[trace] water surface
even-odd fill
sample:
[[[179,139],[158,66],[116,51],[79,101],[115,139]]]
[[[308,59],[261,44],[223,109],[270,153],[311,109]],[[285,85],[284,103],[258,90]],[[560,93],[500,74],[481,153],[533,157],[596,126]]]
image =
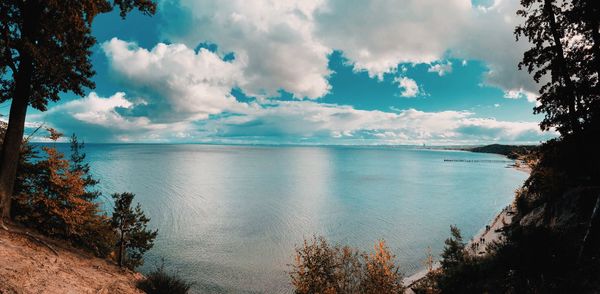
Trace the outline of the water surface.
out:
[[[314,234],[323,235],[334,242],[340,242],[369,250],[377,239],[384,238],[397,257],[404,272],[410,274],[422,269],[428,246],[438,256],[452,224],[458,225],[467,238],[472,236],[493,218],[495,214],[511,201],[515,190],[525,180],[526,174],[506,167],[506,163],[444,162],[444,159],[466,159],[501,160],[505,158],[495,155],[452,151],[426,150],[410,147],[275,147],[191,145],[90,145],[85,146],[94,173],[101,181],[99,188],[107,195],[113,192],[132,191],[152,220],[151,225],[160,230],[155,246],[147,255],[147,263],[141,270],[150,270],[162,257],[169,267],[194,283],[194,290],[201,293],[262,292],[289,292],[287,265],[292,261],[293,247]]]

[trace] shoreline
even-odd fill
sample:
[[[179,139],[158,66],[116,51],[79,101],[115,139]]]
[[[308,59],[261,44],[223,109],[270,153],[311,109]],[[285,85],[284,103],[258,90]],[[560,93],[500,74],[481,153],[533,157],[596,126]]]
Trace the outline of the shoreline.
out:
[[[486,247],[493,242],[500,241],[502,237],[501,230],[504,227],[511,224],[513,214],[515,213],[513,203],[510,203],[498,213],[489,224],[479,230],[466,244],[467,253],[481,256],[487,254]],[[412,293],[410,287],[423,278],[429,273],[429,269],[425,268],[403,279],[403,283],[407,289],[407,293]],[[531,167],[517,160],[514,163],[507,166],[521,172],[529,174],[531,173]],[[436,270],[440,268],[441,264],[437,261],[432,265],[432,270]]]
[[[480,256],[487,254],[486,247],[493,242],[501,241],[502,239],[501,229],[510,224],[512,220],[512,216],[513,212],[512,203],[499,212],[490,223],[490,224],[483,228],[468,241],[465,247],[468,253]],[[403,279],[403,282],[406,287],[410,287],[423,278],[429,273],[429,269],[423,269]],[[433,265],[432,270],[438,269],[441,265],[439,261],[436,261]]]
[[[482,256],[488,253],[486,250],[487,245],[497,241],[501,241],[502,239],[501,229],[510,224],[512,220],[512,215],[515,213],[511,204],[502,209],[490,223],[490,224],[483,228],[466,243],[466,251],[470,254]],[[429,273],[429,269],[423,269],[403,279],[403,282],[406,287],[410,287],[423,278]],[[441,265],[439,261],[437,261],[432,265],[432,270],[438,269]]]

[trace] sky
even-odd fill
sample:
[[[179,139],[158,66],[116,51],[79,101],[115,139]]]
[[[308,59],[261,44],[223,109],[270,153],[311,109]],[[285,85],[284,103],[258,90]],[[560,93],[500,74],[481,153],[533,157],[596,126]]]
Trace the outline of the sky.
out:
[[[98,16],[94,21],[92,31],[98,42],[92,49],[95,89],[88,89],[84,98],[66,93],[44,113],[29,109],[27,121],[28,130],[41,123],[68,134],[75,133],[86,142],[273,144],[420,144],[435,145],[507,143],[537,143],[555,136],[554,132],[541,132],[537,124],[543,117],[532,114],[539,87],[525,71],[519,71],[517,65],[528,45],[525,41],[515,41],[514,27],[522,21],[515,13],[518,8],[518,0],[374,0],[370,1],[336,0],[159,0],[157,14],[151,17],[133,11],[124,21],[114,12]],[[0,112],[6,115],[9,106],[0,104]]]

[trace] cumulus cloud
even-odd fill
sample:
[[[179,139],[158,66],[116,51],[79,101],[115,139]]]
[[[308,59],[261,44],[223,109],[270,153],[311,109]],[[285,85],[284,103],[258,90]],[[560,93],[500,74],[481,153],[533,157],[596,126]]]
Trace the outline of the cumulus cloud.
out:
[[[42,113],[28,116],[29,120],[39,122],[65,132],[80,132],[83,138],[93,142],[116,141],[122,142],[153,139],[160,140],[166,140],[177,135],[186,130],[187,124],[182,122],[164,123],[156,123],[144,116],[125,116],[121,114],[124,110],[134,109],[135,104],[126,98],[125,93],[118,92],[109,97],[101,97],[93,92],[84,98],[67,102],[53,107]]]
[[[405,97],[414,97],[420,94],[421,92],[418,85],[415,80],[405,77],[395,77],[394,82],[398,84],[398,86],[401,90],[400,96]]]
[[[489,7],[473,6],[470,0],[407,0],[403,1],[389,0],[357,1],[338,0],[282,1],[261,0],[257,1],[180,0],[163,2],[161,8],[176,15],[163,24],[162,31],[165,37],[192,47],[203,41],[215,42],[226,52],[234,52],[236,57],[243,61],[245,82],[242,88],[247,94],[257,96],[275,96],[280,88],[298,97],[318,98],[329,92],[327,57],[333,50],[340,50],[357,71],[366,71],[372,77],[383,79],[384,74],[396,72],[399,63],[421,63],[434,64],[430,69],[442,76],[451,71],[451,65],[442,61],[450,57],[468,60],[484,60],[489,68],[485,76],[485,83],[509,91],[522,90],[528,98],[537,92],[538,87],[526,72],[518,71],[516,66],[528,44],[523,41],[515,43],[513,32],[515,26],[521,21],[515,13],[519,5],[519,0],[495,0]]]
[[[147,142],[178,141],[187,142],[284,143],[379,144],[445,144],[493,142],[536,142],[555,136],[550,132],[541,132],[536,122],[505,122],[490,118],[478,118],[472,113],[464,111],[423,112],[414,109],[396,110],[392,112],[373,110],[360,110],[347,105],[327,104],[308,101],[276,101],[262,105],[253,103],[244,108],[240,112],[223,115],[207,120],[168,122],[154,122],[149,117],[131,116],[127,110],[135,108],[136,104],[122,93],[116,93],[109,97],[101,97],[93,93],[80,100],[74,100],[52,108],[40,114],[29,117],[34,121],[47,122],[60,130],[77,130],[87,142],[117,142],[130,141]]]
[[[483,60],[489,69],[485,74],[485,83],[504,89],[506,98],[535,100],[537,87],[527,73],[517,71],[516,65],[527,45],[523,42],[515,43],[512,32],[519,19],[515,16],[518,0],[495,0],[490,7],[473,7],[470,0],[407,0],[399,2],[392,0],[357,1],[335,0],[282,1],[262,0],[253,1],[181,0],[160,2],[164,22],[161,26],[162,37],[173,44],[158,43],[154,48],[141,48],[137,44],[114,38],[101,45],[111,68],[129,94],[117,93],[109,97],[101,97],[94,93],[81,100],[72,101],[51,108],[48,112],[31,117],[37,121],[47,121],[64,130],[86,129],[92,141],[192,141],[213,140],[219,142],[259,140],[288,141],[348,142],[361,141],[396,144],[417,143],[514,142],[537,142],[554,134],[539,132],[536,122],[505,122],[490,118],[477,118],[474,113],[457,111],[427,112],[410,109],[391,112],[355,109],[351,106],[318,103],[311,101],[330,93],[328,55],[339,49],[355,71],[366,71],[372,78],[384,79],[385,75],[399,71],[402,76],[393,78],[403,97],[415,97],[424,94],[422,86],[406,76],[407,68],[398,64],[429,64],[429,71],[442,76],[452,71],[451,57],[462,61],[464,67],[468,60]],[[240,103],[230,92],[239,88],[244,94],[259,98],[254,102]],[[280,101],[265,99],[278,96],[282,89],[297,98],[293,101]],[[199,48],[198,43],[217,43],[218,49],[210,50]]]
[[[171,2],[162,3],[161,9],[172,10],[179,14],[164,24],[163,31],[166,37],[174,41],[183,43],[192,48],[204,41],[216,43],[225,52],[233,52],[237,61],[243,65],[243,82],[239,85],[247,95],[260,97],[277,96],[280,89],[291,93],[298,98],[319,98],[328,93],[330,89],[328,78],[330,74],[328,67],[328,55],[333,51],[314,37],[314,11],[323,4],[321,0],[286,1],[261,0],[257,1],[234,0],[230,1],[208,0],[180,0],[178,5],[171,5]]]
[[[225,61],[216,54],[205,49],[201,49],[196,52],[182,44],[174,44],[170,45],[159,43],[151,50],[139,47],[134,43],[127,42],[115,38],[101,45],[114,72],[123,78],[123,82],[128,89],[132,89],[139,93],[142,101],[132,109],[130,115],[148,116],[157,121],[175,121],[205,119],[211,114],[216,114],[237,109],[244,106],[231,95],[231,89],[241,83],[240,69],[244,66],[238,61]]]
[[[537,142],[553,137],[553,133],[541,132],[536,122],[505,122],[490,118],[476,118],[473,113],[462,111],[425,112],[412,109],[401,110],[393,112],[359,110],[349,106],[317,103],[308,101],[280,101],[269,107],[259,107],[244,115],[227,117],[209,123],[215,131],[213,136],[246,140],[259,138],[269,141],[269,137],[276,142],[284,138],[296,142],[301,141],[327,143],[396,144],[444,144],[494,142]]]
[[[448,50],[458,45],[465,28],[469,23],[472,8],[469,0],[451,0],[447,1],[421,0],[398,1],[390,0],[360,1],[331,0],[326,2],[322,8],[317,11],[317,34],[324,43],[333,48],[343,51],[344,55],[353,63],[356,70],[365,70],[372,76],[382,77],[384,73],[394,72],[399,63],[431,63],[442,59]]]

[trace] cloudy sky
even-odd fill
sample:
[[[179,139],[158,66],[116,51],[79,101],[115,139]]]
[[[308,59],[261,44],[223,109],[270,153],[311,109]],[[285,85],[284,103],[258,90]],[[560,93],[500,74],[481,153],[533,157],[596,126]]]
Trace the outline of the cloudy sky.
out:
[[[67,133],[75,132],[87,142],[182,142],[300,144],[472,144],[497,142],[508,143],[533,143],[552,137],[553,133],[542,133],[537,126],[542,117],[531,114],[538,88],[527,73],[517,71],[517,63],[528,44],[514,41],[513,30],[520,20],[515,13],[518,7],[518,0],[473,1],[469,0],[374,0],[370,1],[330,0],[160,0],[157,15],[149,17],[134,12],[124,21],[115,13],[99,16],[94,21],[93,32],[99,43],[93,49],[96,88],[83,97],[67,94],[44,113],[30,110],[27,121],[31,124],[44,123]],[[0,108],[3,113],[9,112],[6,102]]]

